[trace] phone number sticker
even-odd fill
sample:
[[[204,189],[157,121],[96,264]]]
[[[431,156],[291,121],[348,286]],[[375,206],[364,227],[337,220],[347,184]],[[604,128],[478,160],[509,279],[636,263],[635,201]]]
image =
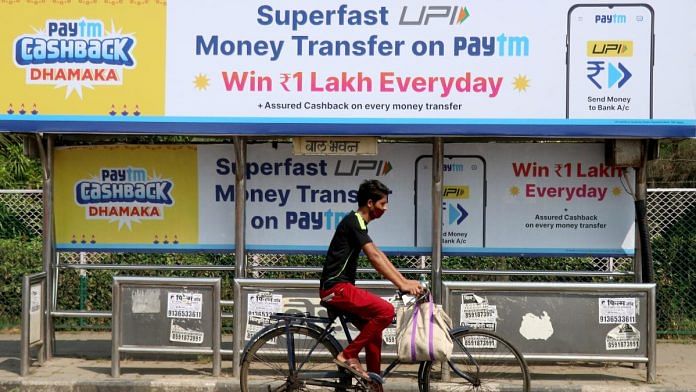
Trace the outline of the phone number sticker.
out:
[[[170,292],[168,293],[167,314],[167,318],[175,318],[198,319],[202,319],[202,293]]]
[[[638,311],[637,311],[639,302],[637,298],[598,298],[599,320],[599,324],[636,323]]]
[[[167,315],[168,318],[178,318],[197,319],[201,319],[201,312],[197,311],[181,310],[168,310]]]
[[[636,323],[636,319],[635,315],[631,316],[621,315],[600,315],[599,320],[600,324],[607,324],[630,323]]]
[[[187,343],[194,344],[199,344],[203,343],[204,333],[199,331],[188,329],[182,326],[175,324],[173,319],[171,323],[170,336],[170,341],[175,342]]]
[[[640,332],[632,324],[620,324],[608,332],[605,341],[605,346],[606,350],[635,350],[640,348]]]

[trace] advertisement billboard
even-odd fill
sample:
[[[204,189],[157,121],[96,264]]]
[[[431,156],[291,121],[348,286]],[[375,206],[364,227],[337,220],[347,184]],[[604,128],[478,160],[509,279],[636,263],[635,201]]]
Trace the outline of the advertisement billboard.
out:
[[[634,204],[626,184],[635,182],[633,170],[604,165],[604,145],[588,143],[486,143],[482,144],[445,144],[442,220],[443,255],[492,255],[589,255],[624,256],[634,254]],[[55,205],[57,248],[61,250],[150,251],[232,251],[235,247],[235,162],[233,145],[113,146],[58,148],[55,157]],[[369,233],[386,253],[431,254],[432,207],[431,194],[432,169],[429,144],[383,143],[375,156],[293,156],[290,143],[248,145],[246,173],[246,249],[255,252],[278,253],[324,253],[340,220],[357,206],[357,188],[364,179],[376,178],[391,188],[388,213],[369,225]]]
[[[144,1],[114,4],[36,4],[26,1],[0,3],[0,13],[13,16],[0,29],[0,69],[5,87],[0,94],[0,102],[7,106],[0,115],[0,130],[92,132],[323,135],[428,135],[608,137],[696,137],[696,48],[682,43],[696,39],[696,28],[689,17],[696,13],[696,3],[690,0],[654,1],[639,4],[624,1],[583,3],[567,0],[495,1],[474,0],[454,5],[432,3],[387,1],[376,4],[308,0],[284,4],[255,1],[234,2],[217,0]]]

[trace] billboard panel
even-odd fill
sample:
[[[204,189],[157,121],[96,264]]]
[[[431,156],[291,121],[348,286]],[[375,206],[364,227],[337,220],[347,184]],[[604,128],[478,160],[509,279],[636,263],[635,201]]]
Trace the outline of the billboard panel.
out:
[[[391,1],[369,4],[311,0],[282,4],[253,1],[233,2],[216,0],[158,2],[153,0],[116,4],[35,4],[29,1],[0,3],[0,13],[13,16],[0,29],[0,68],[6,88],[0,92],[0,102],[8,106],[0,116],[0,130],[228,134],[495,135],[597,137],[696,137],[696,48],[685,44],[696,39],[696,29],[689,16],[696,13],[696,3],[690,0],[654,1],[639,4],[621,1],[580,4],[570,0],[496,1],[475,0],[455,5]]]
[[[445,154],[442,214],[443,253],[474,255],[498,254],[631,255],[634,251],[634,205],[626,184],[634,182],[634,172],[604,165],[603,144],[551,143],[491,143],[483,144],[446,144]],[[113,146],[60,148],[56,154],[56,217],[57,247],[61,250],[232,251],[235,247],[235,159],[232,145],[201,145],[197,146]],[[246,172],[246,249],[258,252],[325,252],[339,220],[357,207],[357,188],[364,179],[377,178],[392,189],[387,215],[369,225],[370,235],[383,250],[393,253],[429,254],[431,250],[431,146],[427,144],[382,143],[376,156],[293,156],[291,144],[249,144]]]

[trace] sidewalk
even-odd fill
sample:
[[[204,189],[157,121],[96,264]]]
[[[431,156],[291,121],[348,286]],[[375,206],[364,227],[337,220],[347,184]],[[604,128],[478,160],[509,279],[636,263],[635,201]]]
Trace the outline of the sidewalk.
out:
[[[231,360],[224,358],[222,365],[222,376],[212,377],[212,363],[206,357],[190,360],[162,360],[162,357],[149,360],[121,360],[121,378],[111,378],[111,348],[110,333],[80,333],[58,333],[55,357],[42,366],[35,363],[28,376],[23,378],[19,376],[19,334],[0,334],[0,391],[54,391],[77,392],[110,391],[114,392],[155,390],[165,392],[199,391],[204,392],[239,391],[239,380],[231,377]],[[585,364],[531,365],[533,391],[545,392],[563,392],[567,391],[590,392],[658,391],[662,392],[683,391],[696,391],[696,343],[675,343],[660,341],[657,346],[657,383],[647,385],[645,365],[635,369],[629,364]],[[417,391],[415,371],[407,371],[390,378],[385,386],[385,391]],[[230,342],[225,342],[225,349],[229,346]]]

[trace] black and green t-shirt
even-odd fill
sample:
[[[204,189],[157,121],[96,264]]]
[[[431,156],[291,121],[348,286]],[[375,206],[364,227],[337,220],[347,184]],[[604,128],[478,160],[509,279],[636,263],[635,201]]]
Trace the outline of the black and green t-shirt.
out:
[[[355,283],[357,266],[357,259],[362,249],[363,245],[372,241],[368,234],[367,225],[361,215],[357,212],[351,212],[343,218],[337,227],[329,247],[323,268],[321,279],[321,288],[325,290],[340,282],[344,282]]]

